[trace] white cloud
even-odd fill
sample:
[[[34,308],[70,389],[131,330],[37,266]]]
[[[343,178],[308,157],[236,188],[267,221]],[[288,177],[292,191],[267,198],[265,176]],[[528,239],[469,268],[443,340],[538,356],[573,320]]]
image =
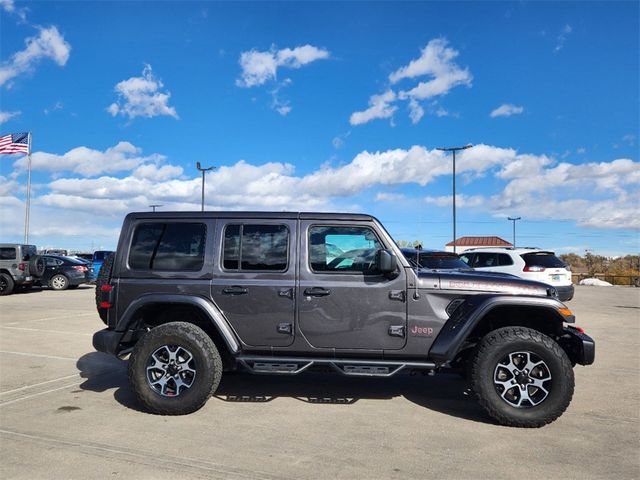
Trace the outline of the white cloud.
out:
[[[19,17],[22,22],[26,21],[26,17],[27,9],[25,8],[16,8],[14,0],[0,0],[0,8],[9,14],[13,14]]]
[[[101,174],[132,170],[145,163],[158,163],[164,160],[164,156],[156,154],[145,156],[140,155],[142,150],[128,142],[119,142],[118,144],[103,151],[95,150],[84,146],[74,148],[61,155],[44,152],[33,152],[32,157],[32,170],[37,171],[60,172],[72,172],[86,176],[93,176]],[[13,163],[14,168],[19,171],[26,171],[28,158],[24,157]]]
[[[15,111],[11,112],[5,111],[0,111],[0,124],[2,124],[10,120],[10,119],[20,115],[22,111]]]
[[[469,196],[456,194],[456,208],[475,208],[484,204],[487,200],[482,196]],[[436,197],[428,196],[424,198],[425,203],[435,205],[439,207],[450,207],[452,204],[453,195],[449,195],[447,196],[440,196]]]
[[[376,194],[375,199],[376,201],[387,202],[399,202],[407,199],[406,195],[399,193],[380,192]]]
[[[576,149],[576,153],[581,155],[586,153],[586,148],[582,147],[580,147]]]
[[[491,112],[490,115],[491,118],[502,117],[508,117],[514,115],[521,114],[524,110],[523,106],[518,106],[511,104],[502,104]]]
[[[559,163],[552,158],[489,145],[479,145],[461,152],[457,159],[457,173],[472,184],[480,177],[491,177],[495,190],[484,195],[476,195],[477,188],[463,187],[456,198],[458,207],[484,211],[497,216],[511,215],[514,211],[528,219],[568,219],[580,225],[596,228],[640,228],[637,206],[640,202],[640,164],[629,159],[618,159],[606,162],[579,164]],[[350,162],[337,166],[324,165],[306,174],[297,174],[292,164],[277,162],[255,165],[243,160],[208,173],[206,184],[207,209],[244,210],[341,210],[355,208],[356,196],[369,195],[377,202],[411,201],[402,185],[428,185],[438,179],[447,179],[447,186],[451,177],[451,158],[442,152],[416,145],[411,148],[359,153]],[[80,146],[63,155],[34,156],[34,166],[59,175],[63,172],[74,172],[37,186],[34,190],[34,218],[40,218],[38,229],[43,232],[77,213],[79,219],[95,222],[96,213],[107,219],[97,226],[108,231],[128,212],[146,210],[154,203],[163,204],[166,210],[199,210],[201,179],[197,172],[185,173],[182,167],[162,164],[162,155],[142,156],[139,149],[125,141],[103,152]],[[0,217],[0,227],[10,231],[21,226],[21,216],[12,213],[23,194],[16,180],[0,177],[0,203],[7,206]],[[448,208],[453,197],[428,195],[422,201],[439,208]],[[83,175],[102,175],[83,179]]]
[[[454,61],[460,52],[448,46],[448,41],[442,37],[430,41],[422,50],[419,58],[412,60],[409,64],[398,69],[389,75],[388,80],[392,86],[408,79],[414,80],[421,77],[431,77],[427,80],[421,82],[406,90],[401,90],[397,93],[389,88],[384,94],[372,96],[369,101],[370,108],[362,112],[356,112],[351,115],[351,124],[356,125],[366,123],[374,119],[391,117],[397,108],[393,103],[399,100],[409,101],[409,117],[414,124],[420,121],[424,114],[424,109],[419,102],[448,94],[456,86],[471,86],[473,78],[468,68],[462,68]],[[442,109],[437,110],[442,113],[449,113]],[[355,115],[358,123],[353,122]],[[381,101],[386,95],[386,101]]]
[[[285,68],[296,69],[318,60],[330,58],[330,51],[320,48],[308,44],[293,49],[287,48],[277,50],[274,48],[268,51],[262,51],[252,50],[241,53],[239,62],[242,70],[240,78],[236,80],[236,85],[247,88],[261,85],[270,80],[275,80],[277,77],[277,72],[278,68]]]
[[[410,114],[409,115],[412,123],[417,124],[425,114],[424,108],[414,99],[412,98],[409,103]]]
[[[170,116],[177,119],[178,115],[174,107],[167,105],[170,99],[171,93],[167,91],[161,91],[164,86],[160,79],[156,78],[153,73],[151,65],[145,64],[141,77],[132,77],[126,80],[121,81],[114,87],[118,95],[118,100],[107,107],[107,111],[113,116],[120,115],[129,117],[131,119],[138,117],[142,117],[149,118],[159,116]]]
[[[556,45],[554,49],[554,53],[556,53],[563,49],[567,39],[568,35],[572,33],[573,29],[572,28],[569,24],[566,24],[561,30],[561,31],[557,38]]]
[[[626,144],[630,146],[634,146],[637,139],[637,136],[634,134],[627,134],[622,137],[622,141],[626,143]]]
[[[339,135],[338,135],[332,139],[332,144],[335,149],[339,149],[343,147],[345,143],[347,138],[351,135],[351,131],[347,131],[346,133]]]
[[[387,118],[391,117],[397,109],[397,107],[391,104],[396,100],[396,94],[391,90],[387,90],[386,92],[380,95],[372,95],[369,101],[369,108],[363,111],[353,113],[350,117],[350,124],[355,126],[366,123],[374,119]]]
[[[55,26],[47,28],[42,28],[38,27],[39,34],[33,37],[27,38],[25,42],[26,46],[25,49],[15,53],[9,61],[3,63],[0,69],[0,86],[6,83],[19,75],[32,71],[38,62],[44,59],[50,59],[60,66],[64,66],[68,61],[71,49],[70,43],[66,42]]]

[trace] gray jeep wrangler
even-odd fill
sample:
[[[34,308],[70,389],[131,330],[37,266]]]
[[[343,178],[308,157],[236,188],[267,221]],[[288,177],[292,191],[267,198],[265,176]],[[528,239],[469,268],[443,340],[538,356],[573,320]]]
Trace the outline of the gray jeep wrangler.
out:
[[[0,295],[8,295],[14,292],[16,288],[27,290],[44,274],[45,268],[45,263],[43,257],[37,255],[37,249],[35,245],[31,245],[4,243],[0,243]]]
[[[129,213],[124,222],[116,253],[105,261],[96,283],[97,310],[108,327],[93,335],[94,348],[123,358],[130,354],[128,373],[130,384],[140,402],[151,412],[168,415],[186,414],[200,409],[217,388],[223,372],[240,368],[252,373],[292,375],[320,366],[347,376],[388,377],[404,371],[422,370],[430,374],[455,369],[466,373],[479,402],[490,416],[506,426],[539,427],[557,419],[569,405],[574,391],[574,364],[588,365],[594,362],[594,341],[573,325],[574,317],[551,286],[514,277],[452,271],[431,271],[412,267],[383,226],[372,216],[356,214],[236,212]]]

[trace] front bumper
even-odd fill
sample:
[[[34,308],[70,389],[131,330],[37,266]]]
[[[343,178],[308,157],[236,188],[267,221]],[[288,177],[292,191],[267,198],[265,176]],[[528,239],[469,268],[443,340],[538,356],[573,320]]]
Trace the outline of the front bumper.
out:
[[[563,348],[571,360],[577,364],[584,365],[590,365],[594,363],[595,357],[595,343],[593,339],[582,331],[570,326],[564,329],[562,337],[560,339],[560,343]]]

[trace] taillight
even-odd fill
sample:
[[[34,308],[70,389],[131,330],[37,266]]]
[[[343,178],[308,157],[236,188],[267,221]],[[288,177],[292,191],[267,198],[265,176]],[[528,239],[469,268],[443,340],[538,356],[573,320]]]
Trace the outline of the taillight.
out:
[[[531,266],[529,265],[525,265],[525,266],[523,269],[524,272],[541,272],[545,271],[545,268],[540,266],[534,266],[536,265]]]
[[[25,263],[20,263],[18,266],[19,270],[22,271],[26,271],[26,268],[27,264]]]
[[[110,302],[102,301],[103,302],[99,302],[99,308],[106,309],[108,309],[112,307],[112,305]]]
[[[105,284],[101,286],[100,289],[103,292],[110,292],[113,290],[113,286],[109,284]]]
[[[105,284],[100,287],[100,292],[104,294],[107,294],[102,298],[108,298],[108,300],[111,300],[111,293],[113,289],[113,286],[109,284]],[[108,309],[112,308],[113,304],[109,301],[104,301],[104,300],[99,302],[98,306],[102,309]]]
[[[85,272],[89,269],[85,266],[73,266],[72,268],[80,272]]]

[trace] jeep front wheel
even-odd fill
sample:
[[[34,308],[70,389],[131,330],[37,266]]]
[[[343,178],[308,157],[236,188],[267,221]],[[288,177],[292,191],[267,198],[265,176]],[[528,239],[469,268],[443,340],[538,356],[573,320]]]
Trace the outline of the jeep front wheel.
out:
[[[131,386],[137,398],[150,412],[163,415],[179,415],[191,413],[201,408],[218,387],[222,373],[222,362],[218,351],[213,341],[204,331],[195,325],[183,322],[171,322],[152,329],[136,344],[129,361],[128,375]]]
[[[471,384],[480,404],[490,416],[503,425],[521,427],[541,427],[557,419],[568,407],[574,391],[574,376],[572,366],[565,352],[554,340],[538,331],[521,327],[505,327],[491,332],[482,339],[477,348],[471,367]]]

